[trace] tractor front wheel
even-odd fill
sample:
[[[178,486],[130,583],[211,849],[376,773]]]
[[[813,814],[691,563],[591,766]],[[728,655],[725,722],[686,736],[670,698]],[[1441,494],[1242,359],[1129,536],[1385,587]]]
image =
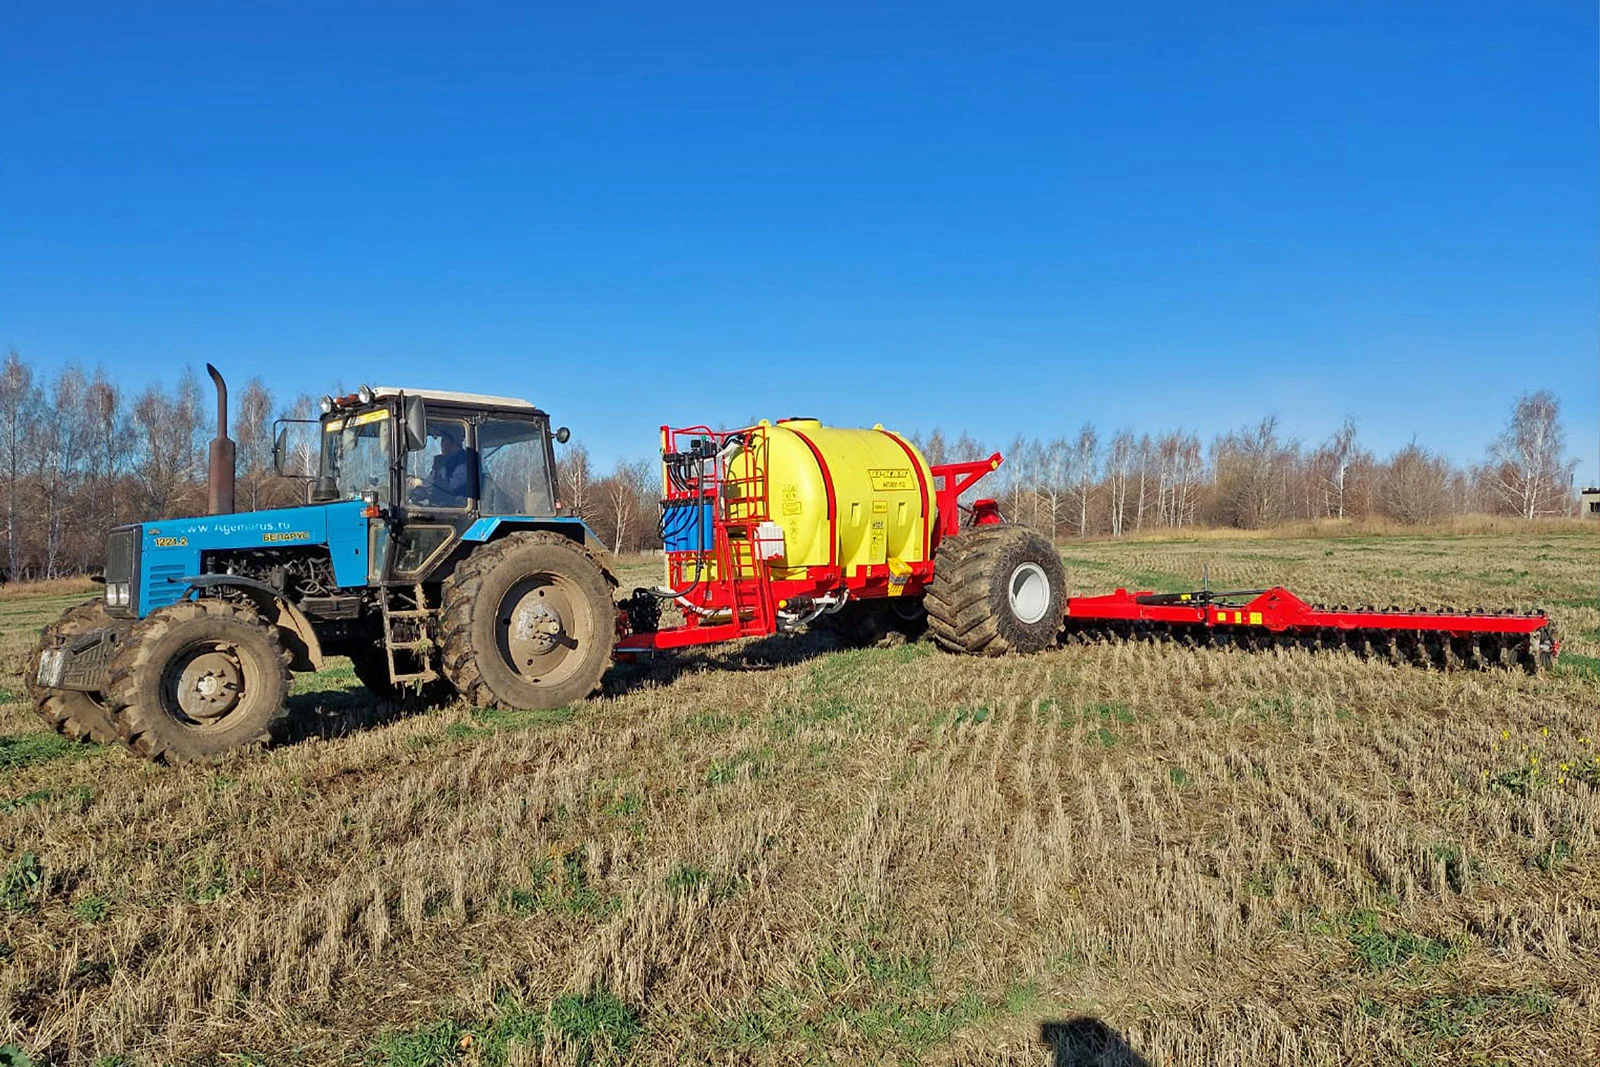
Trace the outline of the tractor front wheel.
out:
[[[522,709],[552,709],[584,698],[596,690],[610,661],[616,634],[616,611],[607,574],[584,547],[554,532],[519,532],[476,550],[446,581],[442,595],[443,671],[469,705],[480,708],[498,705]]]
[[[1066,575],[1059,555],[1047,539],[1024,526],[999,525],[970,528],[944,540],[936,550],[934,577],[924,596],[930,628],[937,643],[946,650],[989,656],[1042,650],[1054,643],[1062,628]]]
[[[202,598],[159,609],[134,626],[112,663],[108,696],[112,720],[127,747],[148,759],[170,763],[211,761],[233,751],[267,744],[287,716],[290,653],[281,646],[275,628],[265,623],[251,605]]]
[[[98,597],[69,609],[55,622],[46,627],[26,669],[25,679],[39,716],[56,731],[73,740],[88,740],[107,745],[118,738],[105,704],[104,694],[47,688],[37,682],[42,652],[68,644],[74,637],[104,628],[110,623],[102,598]]]

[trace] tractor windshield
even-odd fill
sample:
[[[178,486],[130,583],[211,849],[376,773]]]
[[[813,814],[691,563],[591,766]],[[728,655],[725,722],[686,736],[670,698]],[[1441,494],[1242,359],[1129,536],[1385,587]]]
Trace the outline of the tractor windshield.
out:
[[[323,421],[322,477],[335,479],[340,499],[350,499],[365,493],[375,493],[378,504],[389,504],[390,491],[389,470],[393,421],[388,410],[378,409]]]

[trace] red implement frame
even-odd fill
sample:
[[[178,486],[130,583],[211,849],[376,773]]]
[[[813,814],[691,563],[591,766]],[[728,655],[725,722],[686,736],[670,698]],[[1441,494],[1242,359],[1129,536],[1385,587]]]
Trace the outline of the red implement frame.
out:
[[[937,511],[937,527],[934,545],[943,537],[956,534],[961,527],[960,496],[975,485],[982,478],[997,469],[1003,461],[1001,453],[995,452],[988,459],[933,465],[931,470],[936,479],[943,479],[935,492]],[[975,505],[979,510],[976,520],[979,524],[1000,521],[992,500],[979,500]],[[985,515],[994,516],[986,521]]]
[[[824,455],[812,445],[827,493],[830,546],[828,562],[776,580],[757,550],[757,530],[770,519],[764,424],[735,431],[661,427],[663,456],[695,456],[691,477],[664,463],[664,499],[665,507],[710,507],[711,542],[693,549],[666,551],[668,581],[686,622],[666,629],[629,632],[626,612],[615,653],[621,656],[771,634],[808,618],[826,604],[899,595],[920,596],[933,575],[933,548],[966,526],[1003,522],[994,500],[976,500],[965,523],[959,498],[1003,462],[998,451],[986,459],[933,465],[933,513],[927,517],[928,558],[908,563],[909,573],[894,574],[886,563],[845,568],[836,562],[838,538],[833,480]],[[1111,629],[1127,631],[1200,628],[1248,641],[1248,635],[1313,635],[1356,630],[1381,640],[1411,640],[1406,635],[1443,635],[1463,640],[1490,635],[1530,638],[1553,657],[1560,649],[1552,634],[1535,637],[1550,621],[1544,614],[1327,608],[1311,605],[1281,587],[1259,590],[1167,594],[1119,589],[1109,595],[1068,598],[1064,612],[1065,630]],[[731,473],[725,458],[736,438],[747,455],[740,474]]]
[[[1282,587],[1242,593],[1206,593],[1166,594],[1118,589],[1110,595],[1068,598],[1066,612],[1069,622],[1101,621],[1255,629],[1263,629],[1269,633],[1313,629],[1399,631],[1423,631],[1460,636],[1485,633],[1527,635],[1543,629],[1549,622],[1544,612],[1531,614],[1436,611],[1326,609],[1308,604]],[[1216,599],[1241,601],[1251,598],[1241,603],[1216,603]]]
[[[919,596],[934,572],[932,557],[907,563],[911,573],[895,576],[887,563],[846,568],[837,564],[837,531],[832,477],[824,456],[813,447],[827,489],[829,534],[833,541],[827,565],[806,567],[803,577],[772,578],[768,565],[756,556],[756,530],[771,518],[765,464],[746,459],[742,475],[731,474],[725,457],[730,440],[740,439],[748,456],[765,457],[765,425],[719,432],[704,426],[661,429],[663,455],[682,455],[698,449],[705,475],[678,484],[664,475],[663,502],[668,508],[709,504],[712,512],[712,538],[704,551],[667,551],[667,579],[685,616],[684,624],[653,631],[623,633],[615,649],[620,656],[777,633],[784,621],[804,617],[821,598],[875,599],[894,595]],[[961,529],[959,497],[1004,461],[998,451],[987,459],[931,466],[935,514],[927,516],[929,549]],[[999,521],[991,501],[978,501],[974,516],[976,524]]]

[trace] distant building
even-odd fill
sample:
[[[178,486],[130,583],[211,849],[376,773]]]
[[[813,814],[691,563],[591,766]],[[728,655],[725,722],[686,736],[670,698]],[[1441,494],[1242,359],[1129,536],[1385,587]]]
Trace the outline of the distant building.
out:
[[[1580,514],[1586,518],[1600,519],[1600,487],[1583,488],[1580,493]]]

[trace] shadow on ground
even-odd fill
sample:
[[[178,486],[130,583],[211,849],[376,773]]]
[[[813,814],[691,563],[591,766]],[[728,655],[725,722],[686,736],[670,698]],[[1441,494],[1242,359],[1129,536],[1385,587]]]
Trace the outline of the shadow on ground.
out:
[[[630,663],[618,663],[608,671],[603,681],[603,693],[610,698],[641,689],[669,685],[683,675],[711,671],[763,671],[792,666],[849,647],[836,635],[826,630],[805,630],[794,633],[785,633],[747,641],[737,645],[717,645],[687,648],[665,652]]]
[[[274,744],[279,747],[312,739],[331,740],[383,725],[416,713],[419,709],[391,701],[377,699],[363,687],[346,689],[334,688],[295,694],[288,699],[289,714],[287,722]]]
[[[1120,1033],[1101,1020],[1093,1017],[1084,1016],[1065,1020],[1047,1020],[1040,1024],[1040,1040],[1051,1050],[1051,1067],[1151,1067],[1150,1062],[1131,1047]]]

